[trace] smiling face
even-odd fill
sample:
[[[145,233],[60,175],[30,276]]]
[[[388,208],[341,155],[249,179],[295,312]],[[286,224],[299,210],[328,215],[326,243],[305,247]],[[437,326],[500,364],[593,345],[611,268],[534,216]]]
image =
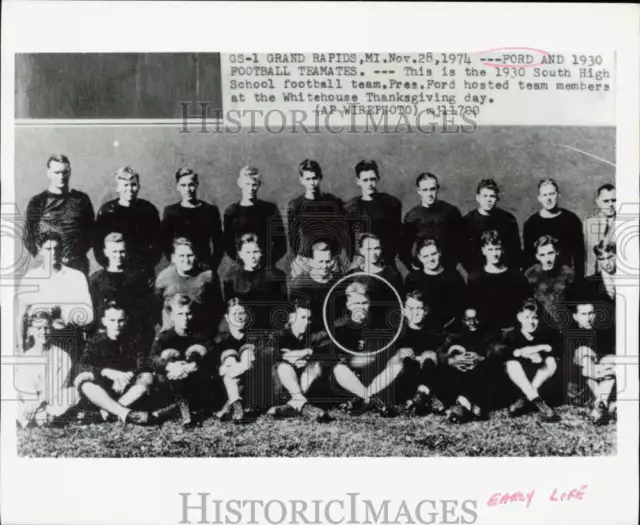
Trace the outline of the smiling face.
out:
[[[555,266],[558,254],[553,244],[544,244],[546,245],[539,246],[536,251],[536,259],[540,262],[541,266],[544,271],[548,271],[552,270]]]
[[[477,312],[474,308],[469,308],[465,310],[462,319],[462,321],[467,330],[471,332],[474,332],[478,330],[479,322]]]
[[[68,164],[55,161],[51,161],[47,169],[47,176],[49,180],[50,189],[59,192],[68,190],[71,173],[70,165]]]
[[[379,181],[379,177],[372,169],[367,171],[363,171],[357,176],[356,183],[360,186],[363,196],[367,197],[371,197],[377,193],[377,185]]]
[[[548,211],[553,211],[557,209],[558,203],[559,193],[554,183],[550,183],[543,184],[539,189],[538,200],[544,209]]]
[[[498,195],[496,191],[492,189],[488,188],[482,188],[475,198],[481,210],[487,213],[491,211],[494,208],[498,201]]]
[[[120,201],[126,203],[131,203],[136,199],[138,194],[140,190],[140,185],[139,181],[136,177],[132,177],[126,180],[124,179],[117,179],[117,188],[116,188],[120,198]]]
[[[181,176],[178,181],[176,187],[181,196],[182,201],[192,203],[197,200],[196,194],[199,183],[195,174]]]
[[[420,197],[422,205],[426,206],[430,206],[436,202],[438,194],[438,184],[435,180],[430,178],[426,178],[419,183],[417,190],[417,192]]]

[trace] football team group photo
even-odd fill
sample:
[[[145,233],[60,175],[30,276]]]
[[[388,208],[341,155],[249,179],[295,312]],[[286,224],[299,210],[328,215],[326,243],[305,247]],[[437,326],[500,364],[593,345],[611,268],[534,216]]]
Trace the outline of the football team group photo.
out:
[[[178,426],[186,441],[197,429],[284,423],[289,419],[313,428],[375,417],[383,428],[391,419],[438,420],[447,428],[470,424],[490,424],[496,414],[533,419],[548,429],[563,423],[563,406],[579,407],[580,418],[593,427],[612,426],[616,416],[616,377],[615,360],[616,188],[608,176],[586,182],[593,201],[578,205],[592,213],[580,216],[562,198],[564,189],[552,175],[535,181],[537,209],[522,222],[500,205],[505,186],[486,173],[464,186],[475,206],[466,210],[442,197],[442,175],[427,169],[407,175],[414,197],[410,208],[392,193],[397,180],[386,180],[378,159],[354,159],[350,169],[351,195],[337,195],[325,189],[328,176],[317,159],[307,158],[292,167],[287,182],[299,188],[293,199],[280,203],[261,198],[263,188],[273,183],[257,163],[239,165],[232,175],[236,200],[224,208],[202,198],[199,189],[203,176],[188,165],[177,166],[169,175],[175,201],[163,207],[145,198],[145,189],[157,183],[157,174],[140,173],[134,165],[114,167],[106,180],[115,198],[95,203],[74,181],[74,159],[64,151],[39,159],[41,188],[27,200],[23,241],[31,259],[15,297],[16,353],[32,359],[16,369],[15,384],[18,395],[18,422],[24,440],[34,429],[113,425],[129,433],[142,426],[150,439],[166,425]]]

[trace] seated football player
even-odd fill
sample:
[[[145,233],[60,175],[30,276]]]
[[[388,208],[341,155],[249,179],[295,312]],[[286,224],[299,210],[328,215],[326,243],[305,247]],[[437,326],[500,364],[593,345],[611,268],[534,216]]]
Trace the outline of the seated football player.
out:
[[[593,407],[589,416],[595,425],[607,424],[616,413],[615,341],[611,330],[597,329],[594,325],[596,311],[590,298],[584,297],[576,300],[573,305],[572,325],[564,331],[563,338],[565,355],[564,362],[568,379],[567,392],[569,400],[575,404],[589,404]]]
[[[441,335],[430,331],[427,324],[428,312],[422,291],[414,290],[405,294],[405,300],[403,309],[404,321],[402,331],[395,346],[412,354],[411,361],[405,361],[406,372],[409,379],[406,383],[409,388],[409,394],[413,397],[408,401],[407,406],[411,412],[417,415],[425,415],[431,412],[441,415],[445,410],[445,406],[436,394],[441,388],[438,369],[438,357],[436,351],[442,342]]]
[[[362,283],[354,281],[345,288],[347,316],[337,320],[334,329],[335,342],[339,343],[336,353],[339,362],[333,367],[333,375],[338,385],[354,398],[343,406],[348,412],[358,412],[370,409],[377,411],[382,417],[393,417],[398,415],[393,405],[392,386],[403,371],[405,359],[412,356],[412,352],[404,348],[396,352],[386,347],[392,336],[388,331],[378,330],[370,324],[370,302],[366,286]],[[386,401],[380,397],[385,396]]]
[[[423,239],[414,248],[415,265],[422,269],[409,272],[405,280],[405,287],[406,291],[420,290],[425,301],[425,306],[429,312],[426,321],[429,329],[433,331],[441,331],[461,313],[461,309],[466,300],[467,290],[462,276],[454,268],[442,266],[442,251],[433,239]]]
[[[323,373],[323,368],[317,352],[317,348],[310,332],[311,311],[304,302],[296,300],[292,303],[287,326],[276,335],[276,343],[278,350],[277,363],[275,367],[276,380],[286,404],[275,406],[270,409],[268,413],[277,418],[301,416],[308,419],[327,423],[330,419],[327,412],[311,404],[307,396],[313,385],[317,384]]]
[[[532,407],[537,411],[542,421],[550,422],[558,421],[559,417],[554,410],[545,403],[540,394],[541,388],[555,375],[557,368],[557,364],[553,354],[552,340],[547,332],[539,329],[539,307],[533,297],[525,300],[517,310],[517,316],[518,326],[505,332],[499,342],[494,345],[492,349],[493,357],[501,360],[504,364],[507,376],[518,392],[516,401],[509,406],[509,416],[514,417],[521,415]]]
[[[23,355],[26,359],[15,368],[15,386],[19,403],[18,408],[18,422],[23,429],[28,426],[62,422],[79,400],[78,393],[71,380],[77,359],[73,354],[58,347],[49,340],[52,319],[48,312],[36,310],[29,315],[25,351]]]
[[[219,375],[222,380],[227,399],[222,409],[215,414],[218,419],[230,419],[235,423],[242,423],[245,419],[245,406],[243,398],[244,391],[246,387],[247,377],[254,367],[256,359],[256,345],[250,342],[246,332],[247,316],[246,310],[238,298],[234,297],[228,300],[225,316],[226,325],[224,330],[219,333],[214,340],[214,346],[216,353],[220,358]]]
[[[103,419],[108,420],[110,415],[117,417],[120,421],[138,424],[149,424],[152,419],[148,412],[132,410],[133,404],[147,394],[154,380],[148,357],[148,348],[138,340],[133,327],[127,321],[127,314],[122,306],[112,302],[105,306],[101,318],[102,330],[89,341],[80,362],[77,376],[73,382],[83,396],[100,410]]]
[[[51,342],[66,351],[79,352],[84,339],[84,331],[90,327],[94,319],[94,311],[86,277],[83,273],[62,264],[62,237],[54,232],[44,232],[37,239],[38,250],[42,261],[41,265],[27,272],[20,282],[19,288],[16,292],[16,334],[22,334],[18,343],[19,347],[23,343],[29,312],[48,311],[52,318],[50,338]]]
[[[323,310],[325,298],[339,278],[336,272],[335,260],[334,255],[328,243],[324,242],[317,242],[312,245],[310,255],[308,259],[308,271],[295,277],[291,284],[289,300],[301,299],[307,303],[311,311],[311,332],[315,333],[325,330],[323,319]]]
[[[207,332],[213,335],[219,323],[222,309],[222,301],[219,281],[216,273],[208,267],[200,265],[196,257],[192,242],[185,238],[176,238],[173,243],[172,264],[161,271],[156,280],[155,286],[156,294],[162,305],[162,330],[170,329],[170,317],[167,306],[176,294],[186,295],[191,300],[195,322],[199,324],[193,328],[200,332]]]
[[[108,265],[93,273],[89,279],[89,288],[97,319],[104,305],[111,301],[118,302],[129,314],[131,323],[138,325],[143,324],[148,325],[151,339],[153,337],[152,330],[153,322],[150,318],[153,308],[150,308],[151,291],[144,279],[143,275],[131,268],[127,264],[128,257],[125,240],[121,233],[113,232],[107,235],[104,240],[104,255]],[[100,330],[100,325],[95,327]]]
[[[559,263],[559,253],[557,240],[550,236],[544,234],[534,244],[535,257],[539,262],[527,269],[524,275],[531,289],[532,296],[543,306],[546,313],[545,317],[546,325],[553,329],[559,328],[556,324],[557,320],[556,307],[570,296],[576,280],[575,271],[570,267]]]
[[[279,306],[286,304],[287,298],[286,278],[284,272],[274,266],[269,268],[265,267],[262,249],[255,234],[251,233],[246,233],[239,238],[237,247],[238,263],[230,268],[223,285],[225,302],[235,297],[239,298],[250,316],[246,329],[268,331],[277,329],[271,318],[271,312]]]
[[[438,352],[444,366],[441,371],[442,383],[446,385],[446,403],[453,403],[448,410],[448,420],[460,423],[484,418],[486,397],[484,386],[488,379],[488,368],[486,358],[491,342],[484,329],[475,308],[470,307],[465,309],[457,322],[449,327],[443,343]]]
[[[495,230],[484,231],[481,237],[481,250],[485,260],[485,266],[471,273],[468,279],[468,289],[471,302],[476,305],[478,314],[485,320],[487,329],[491,331],[499,331],[516,326],[516,314],[527,295],[527,283],[523,276],[515,267],[511,268],[503,262],[503,241]]]
[[[186,428],[197,426],[201,423],[209,406],[212,378],[210,362],[211,339],[207,334],[199,333],[194,330],[194,314],[193,303],[189,297],[183,294],[175,294],[168,304],[169,314],[172,327],[159,333],[152,346],[151,355],[159,381],[168,384],[178,404],[182,426]]]

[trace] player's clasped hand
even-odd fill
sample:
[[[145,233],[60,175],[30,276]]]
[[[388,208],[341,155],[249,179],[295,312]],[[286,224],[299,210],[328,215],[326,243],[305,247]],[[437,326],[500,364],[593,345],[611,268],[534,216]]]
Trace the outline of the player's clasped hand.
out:
[[[133,377],[133,372],[124,372],[108,369],[102,371],[102,375],[113,381],[113,389],[118,393],[123,392],[130,382]]]
[[[188,375],[197,369],[197,365],[194,363],[187,363],[184,361],[179,361],[177,362],[169,363],[166,368],[167,374],[167,378],[170,380],[178,380],[186,378]]]

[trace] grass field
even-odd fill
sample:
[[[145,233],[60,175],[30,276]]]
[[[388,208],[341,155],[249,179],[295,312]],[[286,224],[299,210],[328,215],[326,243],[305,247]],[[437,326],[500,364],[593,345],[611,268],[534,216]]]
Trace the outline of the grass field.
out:
[[[21,457],[106,457],[111,458],[134,457],[343,457],[348,456],[381,457],[398,456],[413,457],[436,456],[455,457],[548,456],[600,456],[616,454],[616,423],[601,427],[594,427],[586,417],[585,409],[560,406],[561,422],[553,424],[540,422],[533,414],[510,420],[505,410],[494,412],[489,420],[454,426],[441,416],[411,417],[404,415],[395,419],[384,419],[372,414],[349,416],[334,410],[335,421],[324,425],[298,420],[276,421],[263,417],[250,424],[238,426],[209,419],[199,428],[184,431],[176,421],[165,422],[161,427],[125,427],[119,423],[103,423],[84,425],[73,423],[61,428],[37,428],[18,431],[18,452]]]

